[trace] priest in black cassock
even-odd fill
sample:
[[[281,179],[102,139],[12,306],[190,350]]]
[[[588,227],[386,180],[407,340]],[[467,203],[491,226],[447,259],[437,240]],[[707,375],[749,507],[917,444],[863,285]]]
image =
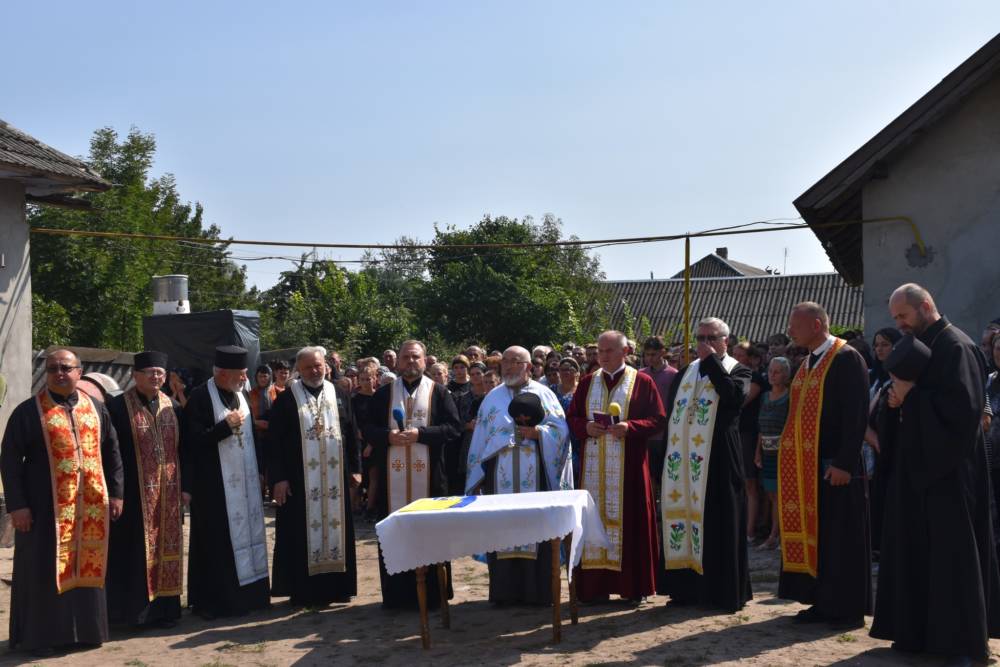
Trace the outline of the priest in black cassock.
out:
[[[357,592],[357,571],[353,525],[349,489],[361,484],[360,460],[351,403],[345,392],[324,379],[326,350],[321,347],[305,347],[298,352],[295,364],[300,377],[289,384],[289,389],[278,396],[269,414],[269,478],[275,481],[271,498],[278,504],[274,552],[272,596],[290,596],[292,605],[324,605],[333,602],[348,602]]]
[[[670,596],[673,603],[705,605],[731,612],[739,611],[752,597],[745,530],[747,509],[739,424],[740,411],[750,386],[751,371],[727,354],[729,327],[716,317],[700,321],[697,329],[698,359],[677,374],[664,404],[668,414],[665,461],[660,488],[663,532],[662,566],[658,575],[657,592]]]
[[[373,457],[378,457],[380,481],[378,487],[377,516],[379,520],[416,499],[447,495],[447,480],[445,472],[444,447],[458,436],[461,426],[456,406],[446,386],[437,384],[424,375],[426,350],[420,341],[405,341],[401,347],[397,359],[397,380],[379,388],[372,399],[367,423],[364,428],[365,439],[374,447]],[[389,608],[417,608],[416,578],[413,570],[389,576],[380,550],[379,562],[383,605]],[[427,594],[428,608],[436,608],[440,604],[437,568],[429,568],[427,575]],[[447,586],[449,600],[452,595],[449,564],[447,564],[448,579]]]
[[[192,391],[185,409],[187,455],[191,463],[191,519],[188,582],[188,600],[195,612],[206,618],[237,615],[269,606],[269,587],[259,459],[245,387],[248,351],[239,346],[223,346],[216,349],[213,377]]]
[[[864,627],[864,616],[872,611],[871,556],[861,449],[867,426],[868,404],[868,372],[864,360],[853,347],[829,334],[829,318],[823,306],[809,301],[793,306],[787,330],[795,345],[808,348],[810,355],[798,369],[790,387],[789,414],[780,442],[778,475],[782,560],[778,596],[813,606],[799,612],[795,622],[808,623],[824,622],[839,630]]]
[[[182,426],[179,405],[160,390],[166,379],[167,355],[152,350],[135,355],[132,375],[134,386],[108,402],[108,409],[118,436],[124,472],[125,511],[120,520],[112,524],[108,566],[107,591],[109,622],[138,626],[154,624],[171,628],[181,616],[180,598],[183,584],[183,554],[182,508],[190,499],[183,486],[191,471],[183,471],[180,454]]]
[[[16,529],[9,627],[9,647],[47,655],[70,645],[99,646],[109,637],[105,585],[109,524],[118,519],[123,510],[122,466],[115,432],[105,406],[75,388],[81,377],[80,359],[70,350],[55,350],[45,358],[46,388],[15,408],[6,426],[0,452],[0,467],[7,510]],[[57,533],[62,546],[57,554]]]
[[[888,306],[898,328],[909,335],[898,342],[884,365],[893,377],[879,425],[879,438],[889,474],[875,615],[870,635],[893,641],[894,649],[932,653],[988,662],[990,654],[988,637],[1000,637],[1000,584],[992,537],[989,497],[990,487],[980,420],[984,401],[985,365],[981,351],[967,335],[940,316],[929,292],[915,284],[905,284],[894,292]]]

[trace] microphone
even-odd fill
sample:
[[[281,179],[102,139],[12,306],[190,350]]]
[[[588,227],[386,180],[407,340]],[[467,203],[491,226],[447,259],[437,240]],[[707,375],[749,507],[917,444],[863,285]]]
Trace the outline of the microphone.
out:
[[[405,430],[405,419],[403,411],[399,408],[394,408],[392,412],[393,417],[400,431]]]
[[[609,406],[609,413],[612,418],[612,422],[615,424],[619,423],[621,419],[622,411],[620,404],[616,402],[612,402]]]

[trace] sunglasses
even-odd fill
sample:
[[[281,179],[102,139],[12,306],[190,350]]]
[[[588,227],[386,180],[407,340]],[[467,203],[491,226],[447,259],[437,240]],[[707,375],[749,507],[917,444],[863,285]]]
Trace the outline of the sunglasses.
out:
[[[68,374],[74,370],[82,368],[81,366],[77,366],[65,364],[60,364],[56,365],[47,365],[45,369],[47,373],[52,374],[59,373]]]
[[[695,338],[697,342],[711,342],[723,338],[723,336],[719,335],[697,335]]]

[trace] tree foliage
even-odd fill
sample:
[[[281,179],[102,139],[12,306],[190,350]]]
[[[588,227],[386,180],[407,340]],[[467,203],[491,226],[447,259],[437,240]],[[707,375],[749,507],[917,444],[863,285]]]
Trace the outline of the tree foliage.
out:
[[[47,207],[31,207],[28,212],[29,226],[168,235],[220,241],[214,244],[193,244],[186,249],[155,241],[33,235],[31,246],[32,285],[41,309],[35,324],[35,346],[45,346],[60,336],[76,345],[133,350],[142,348],[142,317],[152,313],[151,276],[159,274],[188,273],[193,287],[190,296],[192,310],[251,307],[256,301],[255,293],[246,291],[246,271],[229,260],[218,226],[204,226],[202,206],[181,201],[173,175],[150,178],[156,147],[155,138],[134,128],[122,139],[111,127],[96,131],[91,141],[88,163],[114,186],[109,192],[84,194],[93,210],[81,211]],[[59,319],[52,307],[58,305],[69,319]]]

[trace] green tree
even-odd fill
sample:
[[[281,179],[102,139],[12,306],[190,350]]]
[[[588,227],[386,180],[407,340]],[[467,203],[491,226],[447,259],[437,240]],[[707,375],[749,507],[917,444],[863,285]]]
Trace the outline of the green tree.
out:
[[[192,310],[253,307],[257,294],[247,291],[245,270],[228,259],[227,245],[216,225],[204,226],[202,206],[182,202],[172,175],[150,178],[156,147],[154,136],[133,128],[123,139],[110,127],[96,131],[91,141],[88,163],[114,186],[109,192],[84,194],[92,210],[82,211],[48,207],[31,207],[28,212],[29,226],[181,236],[218,241],[212,244],[194,244],[182,248],[168,242],[33,235],[31,247],[32,285],[43,304],[58,304],[68,316],[68,327],[62,334],[74,345],[136,350],[142,348],[142,318],[152,312],[151,276],[183,272],[190,276]],[[39,317],[53,317],[52,309],[42,308]],[[50,321],[38,321],[35,328],[43,332]],[[55,319],[61,327],[67,322]]]
[[[576,246],[543,246],[532,248],[508,248],[468,249],[445,246],[475,244],[542,244],[561,240],[561,220],[547,214],[539,224],[529,217],[521,220],[487,216],[466,231],[450,227],[443,230],[435,228],[434,248],[429,252],[427,280],[418,292],[418,314],[423,332],[437,331],[447,341],[479,340],[499,349],[512,344],[529,345],[544,341],[558,341],[592,335],[602,326],[609,298],[599,283],[604,277],[597,258]]]

